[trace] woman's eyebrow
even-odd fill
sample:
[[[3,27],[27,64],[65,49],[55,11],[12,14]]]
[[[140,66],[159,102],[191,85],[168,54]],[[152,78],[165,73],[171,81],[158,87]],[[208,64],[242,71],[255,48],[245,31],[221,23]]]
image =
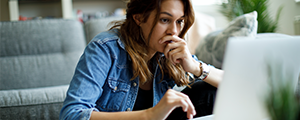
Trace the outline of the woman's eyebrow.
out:
[[[167,12],[162,12],[159,14],[165,14],[169,16],[173,17],[173,15]],[[184,16],[185,15],[181,16],[184,17]]]

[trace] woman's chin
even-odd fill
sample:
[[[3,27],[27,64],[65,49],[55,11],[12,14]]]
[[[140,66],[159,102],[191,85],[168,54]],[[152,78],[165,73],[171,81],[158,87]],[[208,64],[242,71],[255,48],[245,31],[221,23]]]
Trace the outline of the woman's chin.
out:
[[[160,50],[159,50],[156,52],[163,53],[164,53],[164,50],[162,49]]]

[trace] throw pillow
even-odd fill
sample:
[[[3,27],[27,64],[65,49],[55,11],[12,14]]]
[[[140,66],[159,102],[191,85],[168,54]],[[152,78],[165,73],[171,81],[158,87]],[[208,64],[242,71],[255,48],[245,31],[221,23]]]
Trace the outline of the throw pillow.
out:
[[[251,37],[255,37],[257,33],[257,12],[256,11],[243,15],[236,18],[231,22],[230,21],[229,26],[222,30],[215,31],[209,34],[205,37],[204,41],[201,41],[198,46],[195,54],[198,58],[198,59],[203,61],[204,62],[212,65],[216,67],[217,68],[222,68],[222,64],[226,45],[229,37],[246,36]]]

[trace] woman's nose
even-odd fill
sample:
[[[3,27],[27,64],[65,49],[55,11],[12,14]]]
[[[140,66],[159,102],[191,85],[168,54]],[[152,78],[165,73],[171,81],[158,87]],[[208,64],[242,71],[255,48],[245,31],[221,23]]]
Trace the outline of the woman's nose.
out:
[[[177,35],[178,30],[177,29],[176,23],[173,23],[169,25],[167,31],[166,30],[167,34],[168,35]]]

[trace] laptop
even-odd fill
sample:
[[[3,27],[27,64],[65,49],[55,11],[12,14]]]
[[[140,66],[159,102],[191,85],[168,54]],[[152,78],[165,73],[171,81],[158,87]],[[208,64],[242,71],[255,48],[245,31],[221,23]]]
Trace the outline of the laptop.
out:
[[[219,86],[212,115],[192,119],[195,120],[268,120],[270,119],[264,103],[268,92],[270,89],[270,77],[269,73],[271,73],[273,82],[277,84],[287,83],[288,80],[282,80],[280,77],[289,79],[293,86],[295,93],[300,76],[300,35],[295,37],[285,38],[262,38],[258,39],[243,37],[230,38],[227,44],[222,68],[225,71],[223,79]]]

